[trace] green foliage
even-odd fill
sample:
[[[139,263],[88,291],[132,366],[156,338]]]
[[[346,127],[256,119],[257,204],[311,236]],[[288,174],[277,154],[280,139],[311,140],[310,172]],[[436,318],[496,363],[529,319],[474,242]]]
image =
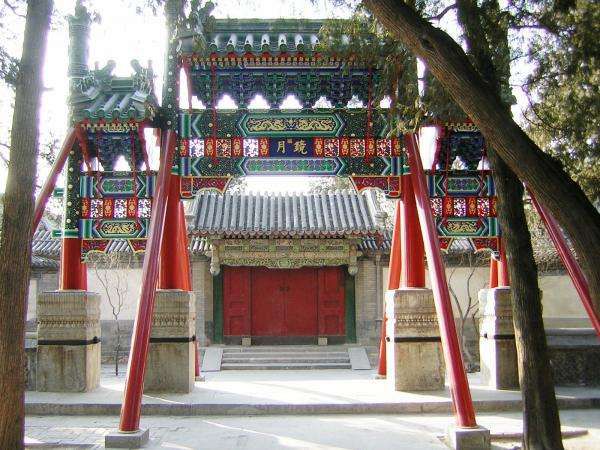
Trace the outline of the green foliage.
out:
[[[324,54],[335,55],[347,60],[358,61],[364,66],[377,69],[377,82],[373,94],[373,104],[376,105],[386,96],[391,99],[389,117],[392,133],[402,133],[416,129],[422,122],[432,120],[450,121],[464,119],[465,115],[437,81],[426,70],[424,75],[419,81],[416,58],[403,44],[384,28],[366,9],[358,6],[349,20],[328,20],[320,32],[320,40]],[[421,10],[426,5],[420,1],[415,7]]]
[[[391,129],[399,133],[416,128],[424,114],[422,110],[419,98],[416,59],[405,47],[379,24],[376,19],[359,5],[350,19],[346,20],[330,20],[326,22],[320,33],[320,40],[323,53],[335,55],[347,60],[359,61],[361,65],[377,70],[377,81],[374,85],[372,104],[377,105],[386,95],[391,99],[389,117]]]
[[[15,85],[18,72],[18,59],[11,56],[4,48],[0,47],[0,79],[4,81],[7,84],[13,87]]]
[[[548,2],[540,13],[553,28],[537,35],[531,45],[532,62],[537,66],[527,83],[526,90],[530,97],[530,107],[526,115],[530,123],[529,130],[532,136],[543,149],[561,160],[571,175],[582,187],[591,200],[597,204],[600,200],[600,148],[599,141],[600,119],[600,48],[598,44],[598,25],[600,21],[600,3],[592,0],[577,0],[571,8],[557,9],[552,2]]]

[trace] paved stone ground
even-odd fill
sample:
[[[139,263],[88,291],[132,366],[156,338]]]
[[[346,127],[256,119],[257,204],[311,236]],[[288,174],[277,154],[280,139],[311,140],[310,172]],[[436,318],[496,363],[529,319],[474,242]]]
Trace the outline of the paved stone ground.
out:
[[[284,409],[288,414],[313,413],[328,414],[333,412],[382,414],[392,412],[416,413],[421,412],[441,414],[451,412],[450,390],[417,393],[395,392],[389,380],[374,380],[375,371],[332,370],[260,371],[224,371],[205,374],[206,382],[196,382],[194,392],[187,394],[147,394],[143,396],[143,405],[156,406],[145,414],[186,415],[193,405],[195,415],[229,414],[281,414]],[[101,386],[93,392],[77,393],[26,392],[26,405],[28,414],[97,414],[115,415],[119,413],[124,387],[124,374],[116,377],[103,367]],[[481,385],[477,374],[469,374],[469,381],[474,402],[481,411],[519,410],[520,391],[497,391]],[[600,405],[600,388],[557,388],[558,399],[565,405],[570,403],[572,408],[590,407],[589,399]]]
[[[148,417],[142,419],[142,427],[150,427],[150,449],[196,450],[229,449],[257,450],[274,449],[310,449],[323,450],[358,449],[362,450],[377,449],[393,449],[422,450],[447,448],[440,439],[445,429],[453,421],[447,415],[348,415],[232,417]],[[103,448],[104,435],[116,427],[118,422],[117,417],[66,417],[31,416],[26,419],[27,448],[96,449]],[[564,442],[566,450],[598,450],[600,440],[600,409],[587,410],[570,410],[560,412],[564,431],[578,436],[565,438]],[[492,431],[493,447],[499,450],[518,448],[518,439],[501,437],[518,433],[522,425],[520,413],[479,414],[478,422]]]

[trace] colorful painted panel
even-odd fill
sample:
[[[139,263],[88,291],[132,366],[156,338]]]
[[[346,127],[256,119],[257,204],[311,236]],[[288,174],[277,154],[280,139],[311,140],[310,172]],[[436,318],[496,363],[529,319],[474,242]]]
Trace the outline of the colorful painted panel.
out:
[[[457,170],[445,172],[429,173],[427,177],[432,211],[438,233],[442,242],[442,250],[445,245],[449,246],[453,238],[469,239],[474,250],[478,251],[486,248],[494,250],[497,248],[497,239],[500,234],[497,217],[495,189],[492,176],[490,171],[468,171]]]
[[[261,94],[272,108],[277,108],[288,94],[295,94],[304,108],[312,108],[319,97],[324,96],[336,107],[345,107],[354,95],[366,104],[369,97],[369,88],[376,93],[381,78],[377,71],[370,72],[363,68],[340,69],[339,62],[325,58],[311,59],[305,63],[296,58],[297,64],[293,64],[292,58],[268,58],[272,64],[266,64],[265,58],[252,59],[244,58],[225,58],[220,60],[189,61],[193,94],[206,105],[213,105],[213,91],[219,98],[224,94],[228,94],[240,108],[245,108],[256,94]]]
[[[306,136],[337,136],[341,129],[343,124],[338,114],[320,114],[282,113],[275,115],[268,113],[255,113],[249,112],[243,116],[238,125],[242,135],[250,137],[255,136],[289,137]]]
[[[93,172],[80,175],[80,197],[85,198],[125,198],[134,196],[140,198],[152,198],[154,194],[156,173],[152,172],[138,172],[135,177],[129,172]]]
[[[179,116],[179,136],[184,139],[193,138],[230,138],[234,136],[247,137],[342,137],[355,138],[369,136],[381,139],[387,137],[389,129],[387,121],[387,110],[376,108],[369,111],[365,108],[353,108],[349,109],[316,109],[293,112],[283,110],[255,111],[246,109],[228,110],[195,110],[191,112],[182,112]],[[367,134],[369,117],[371,124],[371,131]]]
[[[79,237],[83,239],[82,250],[83,258],[90,252],[102,252],[109,248],[113,240],[127,240],[132,251],[137,252],[144,250],[151,215],[152,203],[152,198],[154,194],[156,174],[151,172],[147,173],[115,172],[95,172],[81,175],[79,180],[80,216],[78,221]]]
[[[181,157],[217,157],[221,158],[256,157],[264,158],[269,157],[348,157],[352,158],[365,157],[398,157],[402,155],[402,145],[399,139],[350,138],[344,137],[325,138],[309,136],[300,138],[296,137],[268,137],[246,138],[242,137],[224,138],[194,138],[181,140],[179,147],[179,153]]]

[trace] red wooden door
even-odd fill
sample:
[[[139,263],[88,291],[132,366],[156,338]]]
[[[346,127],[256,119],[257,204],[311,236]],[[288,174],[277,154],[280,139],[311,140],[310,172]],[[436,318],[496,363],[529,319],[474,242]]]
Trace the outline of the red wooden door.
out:
[[[258,267],[252,269],[252,336],[281,336],[285,335],[285,278],[282,270],[276,270]]]
[[[223,271],[223,334],[229,336],[245,336],[250,335],[251,327],[250,317],[251,287],[251,268],[247,267],[230,267],[224,266]]]
[[[258,267],[224,267],[223,288],[223,333],[227,336],[341,336],[345,335],[345,303],[344,270],[340,267],[307,268],[288,270],[269,269]]]
[[[317,323],[317,269],[311,268],[301,268],[303,269],[289,270],[285,271],[286,288],[285,293],[285,335],[290,336],[316,336],[318,328]]]
[[[323,267],[318,269],[318,316],[319,320],[318,335],[345,335],[345,288],[344,283],[345,279],[342,267]]]

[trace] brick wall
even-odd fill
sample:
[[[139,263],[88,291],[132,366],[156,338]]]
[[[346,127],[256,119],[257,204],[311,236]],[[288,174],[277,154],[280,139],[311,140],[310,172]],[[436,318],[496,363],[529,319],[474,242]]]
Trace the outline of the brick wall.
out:
[[[213,278],[209,271],[210,262],[205,259],[195,259],[191,261],[192,279],[192,284],[196,301],[196,335],[200,346],[204,346],[208,345],[212,342],[214,334],[213,305]]]
[[[358,261],[358,272],[355,278],[356,320],[357,340],[359,344],[370,346],[377,345],[379,341],[382,310],[382,303],[380,300],[382,289],[382,271],[374,259],[363,259]]]

